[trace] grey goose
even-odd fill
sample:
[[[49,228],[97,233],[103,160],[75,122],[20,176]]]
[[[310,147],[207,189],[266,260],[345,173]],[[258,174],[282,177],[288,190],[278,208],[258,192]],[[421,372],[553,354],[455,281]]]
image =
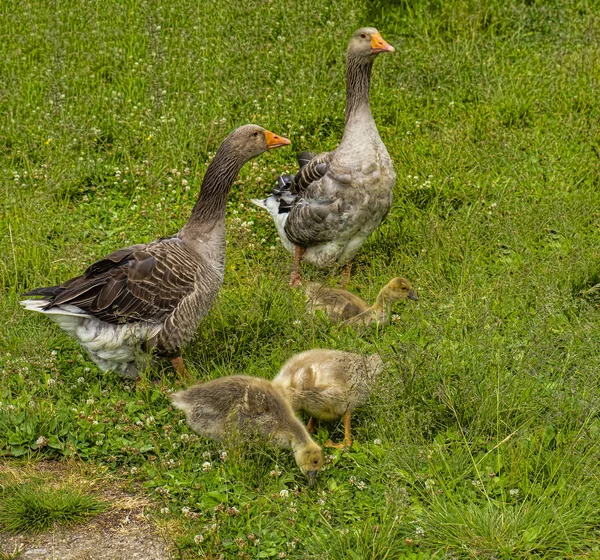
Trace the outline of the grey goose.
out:
[[[293,176],[283,175],[271,195],[264,200],[254,199],[253,203],[266,209],[271,215],[283,245],[294,257],[289,285],[296,286],[300,284],[299,263],[303,260],[320,268],[328,268],[338,265],[345,265],[345,278],[349,281],[351,261],[370,234],[377,228],[388,213],[392,204],[392,191],[396,177],[391,159],[380,137],[371,112],[369,96],[372,65],[378,53],[395,51],[375,28],[366,27],[357,30],[350,40],[347,52],[345,128],[342,140],[336,150],[316,155],[304,153],[299,157],[300,171]]]
[[[125,378],[135,378],[151,362],[152,354],[170,359],[178,373],[187,374],[179,350],[192,339],[200,321],[210,310],[221,288],[224,276],[226,235],[225,213],[228,193],[241,168],[246,162],[272,148],[288,145],[289,140],[250,123],[236,129],[225,138],[205,174],[199,196],[188,221],[176,235],[146,244],[139,244],[117,250],[91,265],[82,275],[55,286],[39,288],[27,292],[24,296],[42,296],[41,299],[28,299],[20,302],[26,309],[44,313],[81,344],[102,371],[113,370]]]

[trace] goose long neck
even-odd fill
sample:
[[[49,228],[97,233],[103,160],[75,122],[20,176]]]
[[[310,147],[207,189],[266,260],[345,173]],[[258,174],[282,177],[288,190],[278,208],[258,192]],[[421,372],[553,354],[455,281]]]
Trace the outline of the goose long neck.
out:
[[[229,191],[244,163],[237,151],[230,149],[226,140],[220,147],[205,174],[198,199],[194,207],[190,219],[180,233],[185,234],[210,231],[220,224],[224,225],[225,221],[226,204]]]
[[[352,53],[348,53],[347,58],[346,81],[346,105],[345,120],[346,124],[356,119],[368,119],[372,120],[369,95],[371,77],[371,73],[374,57],[366,58]]]

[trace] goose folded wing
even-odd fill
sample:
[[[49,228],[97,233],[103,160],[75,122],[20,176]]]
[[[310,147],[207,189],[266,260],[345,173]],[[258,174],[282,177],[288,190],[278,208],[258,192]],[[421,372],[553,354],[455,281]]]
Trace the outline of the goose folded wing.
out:
[[[298,159],[300,165],[300,169],[294,176],[291,186],[291,190],[293,194],[300,195],[306,191],[314,182],[318,181],[327,173],[331,154],[330,152],[326,152],[313,156],[307,152],[303,152]]]
[[[55,306],[66,304],[74,305],[87,313],[107,322],[116,324],[142,321],[161,322],[174,311],[180,301],[194,289],[195,281],[193,270],[189,265],[196,257],[176,238],[169,238],[147,245],[137,245],[117,251],[90,266],[83,275],[62,285],[50,305]]]
[[[285,232],[290,241],[298,246],[306,247],[335,240],[345,228],[346,217],[350,217],[353,205],[341,198],[329,199],[307,196],[298,200],[291,210],[285,224]]]

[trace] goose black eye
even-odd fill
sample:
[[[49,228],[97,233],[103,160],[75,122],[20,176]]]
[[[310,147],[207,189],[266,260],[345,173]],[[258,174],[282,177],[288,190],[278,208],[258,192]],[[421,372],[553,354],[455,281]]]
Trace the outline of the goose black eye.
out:
[[[364,33],[362,33],[361,36],[361,38],[365,39],[366,38],[366,34]]]

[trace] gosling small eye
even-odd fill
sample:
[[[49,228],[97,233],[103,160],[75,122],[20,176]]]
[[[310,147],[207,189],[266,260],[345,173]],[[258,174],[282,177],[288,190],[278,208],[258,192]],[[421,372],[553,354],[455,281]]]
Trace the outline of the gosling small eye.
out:
[[[256,130],[253,134],[254,137],[258,137],[259,136],[259,132],[257,131]]]
[[[361,38],[365,39],[366,38],[366,34],[364,33],[362,33],[361,36]]]
[[[313,464],[316,464],[314,465],[318,464],[318,460],[316,458],[313,462]]]

